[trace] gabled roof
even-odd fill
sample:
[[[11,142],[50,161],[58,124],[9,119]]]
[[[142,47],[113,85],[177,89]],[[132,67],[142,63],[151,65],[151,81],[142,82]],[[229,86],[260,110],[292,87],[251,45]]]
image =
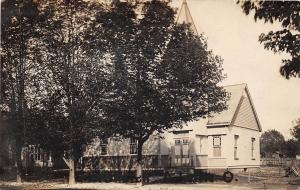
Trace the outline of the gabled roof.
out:
[[[257,124],[259,129],[257,130],[261,131],[261,126],[259,121],[248,89],[246,84],[235,84],[237,85],[224,86],[225,90],[230,94],[230,98],[227,102],[228,107],[227,110],[225,110],[219,113],[216,113],[209,117],[207,125],[208,127],[213,126],[227,126],[233,124],[235,118],[239,111],[241,102],[243,101],[243,95],[245,92],[251,106],[251,109],[254,115]]]
[[[198,35],[198,33],[192,17],[186,1],[187,0],[183,0],[179,13],[177,19],[176,23],[181,23],[190,24],[190,26],[193,32],[197,35]]]

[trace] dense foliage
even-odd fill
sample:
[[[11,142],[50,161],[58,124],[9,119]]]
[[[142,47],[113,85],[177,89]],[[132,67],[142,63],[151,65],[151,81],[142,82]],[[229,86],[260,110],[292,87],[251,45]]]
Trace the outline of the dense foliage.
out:
[[[269,157],[271,157],[273,153],[277,153],[282,154],[284,149],[285,141],[284,136],[278,131],[274,129],[270,130],[268,130],[264,132],[261,136],[260,140],[261,152],[264,156]]]
[[[21,151],[26,139],[26,124],[29,119],[27,116],[28,109],[27,104],[29,101],[27,91],[27,84],[31,81],[27,74],[31,71],[27,67],[29,61],[30,63],[31,56],[29,48],[29,39],[33,37],[35,34],[33,27],[35,25],[38,14],[37,4],[30,0],[26,0],[21,2],[14,0],[10,1],[5,1],[1,2],[1,51],[0,74],[0,121],[2,125],[7,127],[8,134],[11,140],[10,144],[14,144],[16,155],[15,160],[17,164],[17,179],[20,183],[22,171],[21,162]]]
[[[285,52],[291,56],[289,58],[282,60],[283,65],[280,69],[280,73],[287,78],[294,77],[300,77],[300,20],[300,14],[299,16],[300,8],[300,1],[238,1],[241,5],[243,10],[248,16],[253,10],[255,20],[262,20],[266,22],[273,23],[277,22],[281,24],[283,30],[275,31],[271,31],[267,34],[260,34],[259,41],[264,44],[265,49],[271,50],[276,53],[281,52]]]
[[[57,157],[67,156],[70,172],[69,183],[75,183],[75,162],[80,157],[82,152],[81,148],[96,136],[109,136],[113,135],[132,139],[138,141],[138,165],[142,165],[142,151],[144,142],[153,134],[157,134],[174,127],[179,127],[185,123],[225,109],[226,92],[218,84],[224,78],[221,67],[222,61],[220,57],[214,55],[207,48],[205,40],[192,32],[187,24],[175,24],[175,12],[170,6],[168,1],[124,2],[115,1],[110,4],[91,1],[73,1],[63,0],[27,1],[28,6],[18,2],[5,1],[2,5],[2,10],[11,10],[10,6],[15,6],[16,12],[1,14],[12,15],[8,18],[2,15],[3,20],[1,28],[3,34],[1,44],[4,48],[0,51],[2,55],[1,75],[1,107],[8,107],[7,114],[26,113],[26,115],[10,115],[11,119],[17,118],[18,124],[18,134],[30,133],[27,143],[38,144],[45,149],[54,152]],[[30,16],[22,15],[22,22],[18,20],[23,7],[34,6],[33,12],[23,10]],[[25,146],[23,139],[19,147]],[[2,79],[10,81],[2,83]],[[22,72],[18,70],[20,64]]]
[[[291,134],[299,143],[300,141],[300,118],[295,121],[295,125],[291,130]]]
[[[261,153],[263,157],[272,157],[274,153],[275,154],[279,154],[279,156],[284,157],[295,158],[295,156],[300,154],[300,129],[299,120],[296,120],[296,125],[291,129],[291,133],[292,137],[291,139],[286,140],[280,132],[274,129],[266,131],[261,135],[260,144],[261,149]]]

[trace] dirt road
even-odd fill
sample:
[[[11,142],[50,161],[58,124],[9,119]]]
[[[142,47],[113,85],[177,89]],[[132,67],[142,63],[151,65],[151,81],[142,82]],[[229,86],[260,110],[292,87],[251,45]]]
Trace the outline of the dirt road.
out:
[[[0,190],[35,190],[39,189],[40,190],[44,190],[48,189],[55,190],[63,189],[74,190],[82,189],[89,190],[137,190],[141,189],[142,190],[197,190],[201,189],[208,190],[245,190],[258,189],[291,190],[300,190],[300,186],[294,185],[271,185],[265,184],[267,185],[255,184],[237,184],[207,183],[185,184],[152,184],[146,185],[141,187],[141,186],[137,184],[113,183],[80,183],[70,186],[66,184],[58,183],[51,183],[47,182],[43,183],[42,182],[38,183],[27,183],[21,184],[0,182]]]

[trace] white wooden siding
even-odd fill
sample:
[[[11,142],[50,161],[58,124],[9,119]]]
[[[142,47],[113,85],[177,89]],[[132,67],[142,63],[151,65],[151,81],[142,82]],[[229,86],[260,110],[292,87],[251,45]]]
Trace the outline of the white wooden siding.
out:
[[[260,162],[260,148],[259,143],[260,131],[250,130],[246,128],[234,127],[235,126],[231,127],[231,132],[227,139],[228,145],[226,148],[226,152],[228,153],[227,159],[228,157],[227,162],[228,166],[232,167],[245,166],[259,166]],[[234,135],[239,135],[238,143],[238,147],[237,158],[239,159],[234,159]],[[253,157],[252,158],[251,151],[252,153],[251,146],[251,138],[255,138]]]
[[[246,128],[255,130],[259,130],[259,127],[255,117],[255,114],[253,110],[248,96],[246,92],[244,92],[244,94],[241,98],[240,104],[237,111],[237,114],[234,121],[233,125]]]

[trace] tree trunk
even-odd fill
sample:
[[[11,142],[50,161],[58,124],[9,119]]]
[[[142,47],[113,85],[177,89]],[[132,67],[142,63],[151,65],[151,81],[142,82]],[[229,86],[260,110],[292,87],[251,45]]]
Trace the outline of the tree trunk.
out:
[[[142,149],[144,142],[140,140],[138,140],[138,144],[137,157],[137,167],[136,176],[139,181],[140,181],[140,185],[142,186],[144,185],[143,172],[143,165],[142,150],[144,149]]]
[[[16,182],[18,183],[22,183],[22,162],[21,158],[22,150],[22,145],[21,147],[20,143],[16,142]]]
[[[69,185],[75,184],[76,183],[75,174],[75,169],[76,171],[74,157],[73,153],[74,155],[73,151],[70,152],[69,165]]]

